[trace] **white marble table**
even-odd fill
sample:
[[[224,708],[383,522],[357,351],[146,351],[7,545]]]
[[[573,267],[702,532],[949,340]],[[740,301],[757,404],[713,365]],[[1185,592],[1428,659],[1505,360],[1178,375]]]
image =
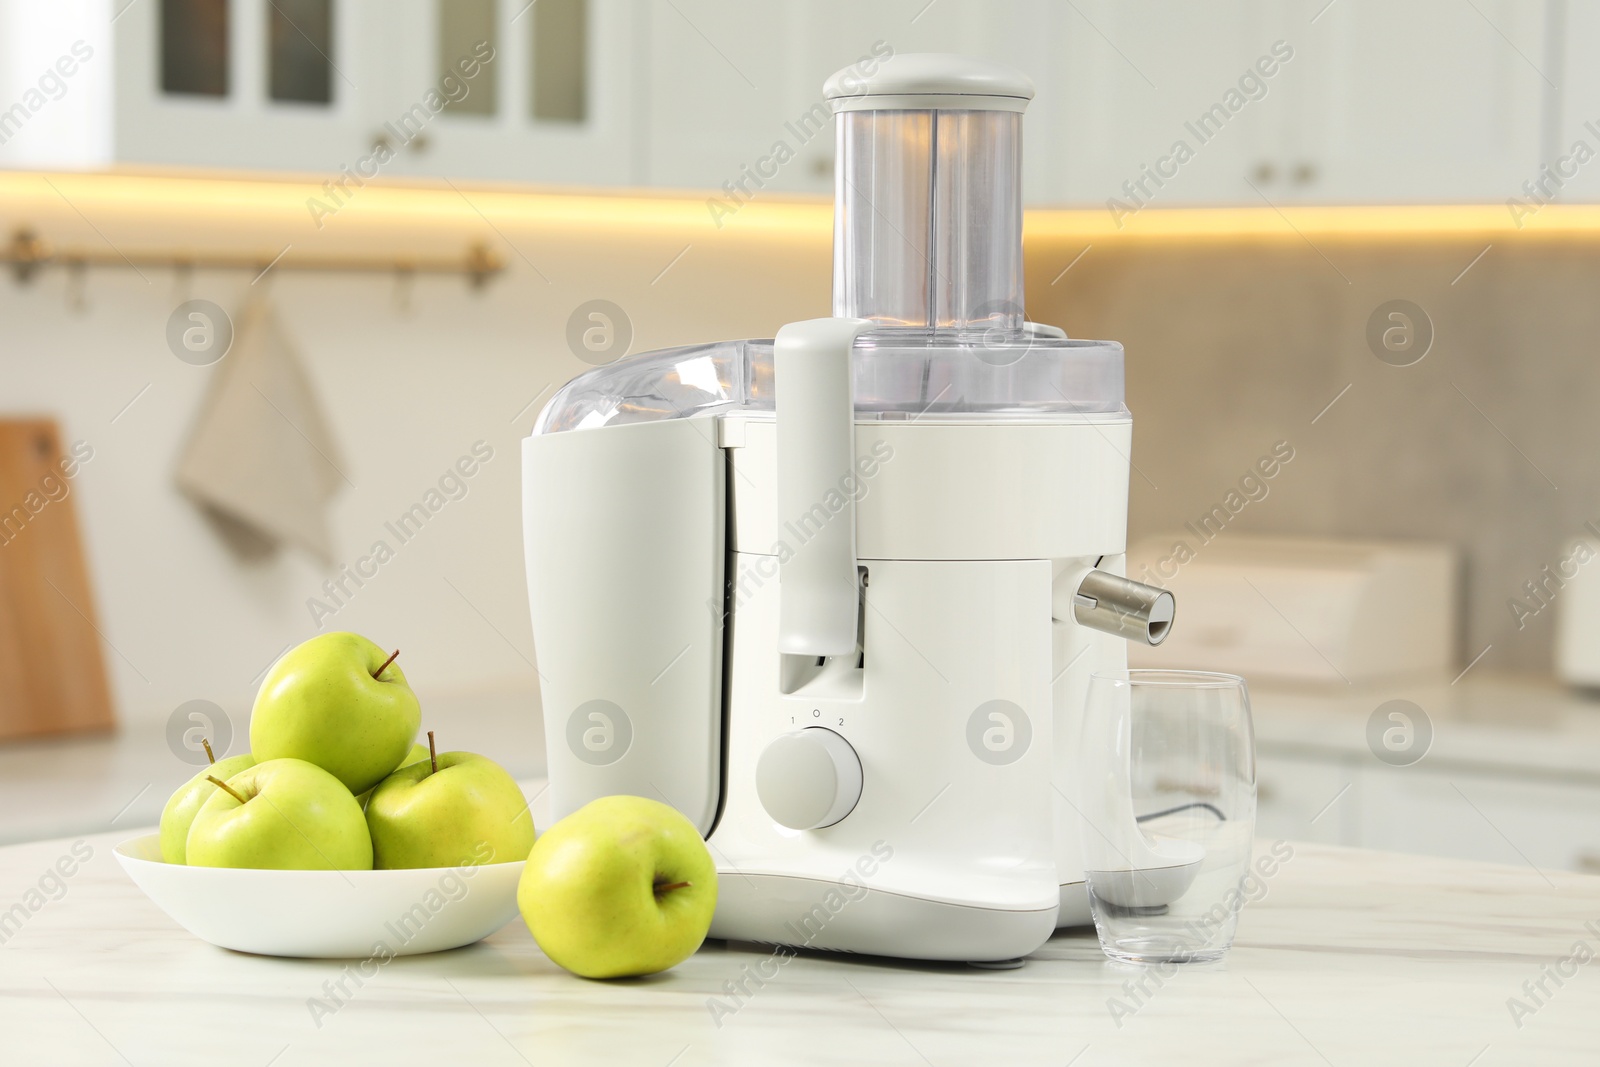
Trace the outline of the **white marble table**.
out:
[[[312,1064],[637,1064],[645,1067],[840,1063],[1105,1065],[1116,1064],[1499,1065],[1600,1064],[1600,962],[1578,966],[1560,987],[1544,975],[1582,943],[1600,952],[1600,878],[1297,844],[1260,901],[1245,908],[1236,949],[1224,963],[1180,971],[1157,986],[1153,975],[1105,961],[1088,931],[1057,936],[1020,970],[994,971],[854,958],[800,957],[715,1023],[710,1004],[734,1005],[726,985],[768,956],[760,947],[712,943],[670,973],[650,979],[601,984],[570,977],[544,958],[519,920],[479,945],[448,953],[394,960],[352,993],[336,1013],[315,1022],[307,1003],[340,978],[343,963],[247,957],[197,942],[160,913],[124,876],[111,852],[123,832],[79,839],[93,856],[0,945],[0,1063],[248,1066]],[[73,842],[58,840],[0,848],[0,911],[22,900]],[[1507,1003],[1514,996],[1534,1009],[1516,1024]],[[1523,986],[1543,979],[1549,994],[1535,1004]],[[1143,977],[1149,996],[1126,992]]]

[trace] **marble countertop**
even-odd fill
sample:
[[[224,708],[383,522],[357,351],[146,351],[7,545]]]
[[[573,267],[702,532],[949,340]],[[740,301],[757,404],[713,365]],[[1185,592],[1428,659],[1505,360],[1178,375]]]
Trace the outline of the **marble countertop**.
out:
[[[478,945],[447,953],[396,959],[356,988],[334,1014],[316,1019],[307,1003],[341,978],[344,963],[253,957],[215,948],[190,937],[145,899],[118,867],[111,849],[135,830],[77,838],[92,854],[60,888],[44,875],[75,843],[65,838],[0,848],[0,914],[20,904],[26,916],[0,936],[0,1056],[6,1063],[257,1067],[308,1064],[630,1064],[658,1067],[835,1063],[1107,1065],[1194,1063],[1492,1067],[1503,1064],[1594,1064],[1600,1058],[1600,963],[1562,962],[1600,951],[1600,878],[1300,844],[1242,916],[1236,948],[1225,962],[1162,973],[1110,963],[1087,930],[1056,936],[1019,970],[999,971],[815,954],[792,959],[747,998],[730,996],[731,986],[769,955],[757,946],[713,942],[671,972],[648,979],[603,983],[572,978],[544,958],[519,920]],[[1513,1019],[1510,997],[1528,1008]]]
[[[1371,714],[1386,701],[1409,700],[1427,717],[1434,735],[1425,761],[1430,765],[1600,785],[1600,697],[1572,689],[1542,677],[1472,673],[1453,683],[1447,678],[1383,685],[1298,688],[1252,681],[1251,694],[1258,749],[1267,756],[1279,752],[1372,758],[1366,731]]]

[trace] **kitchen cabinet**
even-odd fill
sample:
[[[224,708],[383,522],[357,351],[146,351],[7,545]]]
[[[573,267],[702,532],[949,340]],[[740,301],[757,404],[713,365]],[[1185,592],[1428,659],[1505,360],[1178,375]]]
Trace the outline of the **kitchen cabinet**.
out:
[[[1458,679],[1448,673],[1354,686],[1252,683],[1258,768],[1258,835],[1561,870],[1600,873],[1600,700],[1549,679],[1476,672]],[[1384,727],[1383,706],[1394,698],[1411,702],[1419,714],[1420,757],[1410,765],[1393,766],[1376,756],[1374,726]],[[1309,819],[1326,804],[1328,810],[1311,824]]]
[[[1423,0],[1400,6],[1376,0],[1337,0],[1325,10],[1274,0],[1200,5],[1154,0],[1085,0],[1072,4],[922,0],[866,5],[836,0],[744,5],[731,15],[709,0],[651,4],[648,184],[715,189],[784,135],[783,123],[820,100],[820,80],[885,41],[896,51],[961,51],[1011,63],[1027,71],[1039,87],[1026,121],[1025,199],[1032,204],[1159,206],[1296,202],[1505,201],[1539,166],[1544,117],[1558,91],[1541,65],[1560,5]],[[770,190],[826,193],[830,188],[831,138],[818,138],[766,185]],[[704,121],[709,99],[720,109],[716,122]]]
[[[1053,185],[1042,192],[1049,201],[1104,206],[1123,213],[1124,220],[1145,206],[1167,207],[1198,203],[1239,203],[1256,198],[1244,179],[1256,161],[1274,155],[1282,113],[1292,106],[1290,95],[1305,73],[1296,50],[1287,64],[1270,53],[1274,41],[1294,37],[1283,11],[1251,5],[1194,5],[1086,0],[1071,7],[1072,16],[1059,28],[1064,82],[1053,135],[1063,146]],[[1237,113],[1228,111],[1229,95],[1264,56],[1270,78],[1257,70],[1249,89],[1256,99],[1240,94]]]
[[[840,0],[781,0],[732,8],[718,0],[659,0],[649,5],[648,103],[647,185],[716,190],[739,179],[782,142],[794,157],[752,189],[762,192],[831,194],[834,145],[830,121],[816,133],[816,115],[827,116],[821,85],[836,70],[889,52],[956,51],[1011,63],[1027,69],[1040,84],[1041,94],[1028,112],[1025,187],[1043,197],[1049,189],[1055,140],[1047,134],[1057,109],[1054,73],[1060,65],[1050,43],[1064,18],[1062,6],[1042,0],[936,0],[900,0],[870,4]]]
[[[305,3],[290,5],[309,39],[300,38],[322,69],[315,74],[302,67],[302,84],[292,87],[279,80],[273,95],[269,0],[240,0],[216,4],[192,2],[141,3],[127,7],[111,28],[115,91],[110,106],[108,162],[236,169],[279,169],[319,172],[355,165],[369,147],[375,88],[388,61],[383,23],[369,7],[352,4],[324,5],[316,15],[327,18],[326,33],[311,25]]]
[[[1074,203],[1152,205],[1317,202],[1502,201],[1539,163],[1541,117],[1547,96],[1557,92],[1537,66],[1544,49],[1545,5],[1425,0],[1400,5],[1374,0],[1335,0],[1330,4],[1247,3],[1181,6],[1151,1],[1082,0],[1079,20],[1060,43],[1071,67],[1062,137],[1067,147],[1054,199]],[[1193,154],[1184,161],[1168,162],[1180,142]]]
[[[761,190],[824,193],[831,189],[831,137],[798,144],[786,124],[820,101],[820,81],[883,43],[897,51],[961,51],[1011,63],[1029,72],[1039,91],[1027,115],[1024,190],[1028,203],[1109,206],[1134,213],[1144,206],[1311,201],[1503,200],[1537,164],[1545,82],[1526,57],[1540,53],[1546,18],[1539,6],[1425,0],[1400,8],[1373,0],[1341,0],[1322,14],[1285,2],[1181,5],[1155,0],[1086,0],[1073,4],[923,0],[866,5],[835,0],[744,5],[730,12],[712,0],[649,4],[646,184],[715,190],[786,139],[797,154]]]
[[[1324,844],[1353,845],[1360,839],[1359,793],[1354,789],[1356,771],[1352,761],[1283,755],[1258,760],[1257,777],[1258,804],[1256,833],[1258,837],[1271,840],[1311,841]]]
[[[959,51],[1009,62],[1027,71],[1039,88],[1026,120],[1026,202],[1111,207],[1302,202],[1507,201],[1583,137],[1600,154],[1600,138],[1583,125],[1600,117],[1600,81],[1583,48],[1600,34],[1600,4],[1576,1],[1458,0],[1178,3],[1173,0],[882,0],[769,0],[733,5],[717,0],[182,0],[129,3],[83,0],[46,5],[0,0],[0,80],[16,98],[80,37],[96,54],[19,136],[0,139],[0,165],[91,167],[128,163],[331,173],[355,167],[382,143],[394,156],[381,170],[402,175],[715,191],[742,180],[757,193],[828,193],[831,189],[832,132],[811,132],[823,78],[875,49]],[[494,55],[460,101],[419,118],[418,105],[450,94],[444,71],[478,39],[491,39]],[[1600,197],[1600,165],[1568,164],[1562,198]],[[786,160],[754,185],[746,175],[784,143]]]
[[[0,0],[0,167],[101,168],[110,162],[113,60],[106,13],[87,3],[26,4],[19,0]]]
[[[804,21],[793,4],[724,4],[711,0],[675,0],[640,5],[645,24],[641,93],[642,180],[646,185],[721,191],[725,182],[743,183],[753,192],[810,188],[799,175],[814,172],[820,144],[803,144],[785,124],[800,120],[805,109],[797,90],[804,64],[802,55],[790,45]],[[800,153],[758,187],[745,176],[759,166],[765,171],[778,164],[764,162],[780,139]],[[814,78],[813,96],[820,97],[820,78]],[[826,133],[815,141],[831,142]]]
[[[1568,0],[1553,7],[1551,37],[1559,43],[1549,51],[1547,74],[1563,91],[1550,95],[1551,104],[1546,117],[1549,127],[1544,156],[1540,162],[1549,167],[1549,172],[1524,174],[1511,195],[1522,201],[1522,208],[1537,210],[1543,200],[1600,201],[1600,66],[1593,63],[1594,43],[1600,39],[1600,4],[1593,0]],[[1521,188],[1521,182],[1531,183],[1532,189]]]
[[[1357,841],[1363,847],[1600,874],[1600,787],[1533,780],[1440,768],[1422,770],[1420,766],[1405,768],[1372,767],[1362,771],[1359,780],[1361,821]]]
[[[1543,869],[1600,873],[1600,782],[1542,780],[1510,770],[1504,772],[1422,764],[1396,768],[1338,753],[1309,754],[1266,748],[1258,754],[1258,836],[1536,867]]]
[[[1277,189],[1291,199],[1348,202],[1503,202],[1539,167],[1545,107],[1560,96],[1559,81],[1545,72],[1549,12],[1561,5],[1489,0],[1466,4],[1450,0],[1409,0],[1404,5],[1374,0],[1340,0],[1315,23],[1299,30],[1306,62],[1292,120],[1281,128],[1278,159],[1264,158],[1277,174],[1262,190]]]
[[[395,158],[394,174],[564,185],[638,185],[640,177],[636,142],[640,88],[633,47],[639,24],[639,5],[629,0],[402,0],[384,3],[389,60],[368,124],[373,136],[397,137],[399,118],[415,108],[425,92],[443,86],[444,71],[473,54],[483,40],[491,41],[494,55],[459,106],[448,107]],[[462,11],[478,8],[478,19],[459,19]],[[452,12],[461,24],[452,27],[445,15]]]
[[[564,184],[620,184],[635,180],[635,12],[633,0],[359,0],[170,0],[121,4],[114,18],[98,4],[27,5],[7,0],[0,8],[0,79],[17,85],[83,40],[92,58],[74,60],[78,70],[59,101],[40,110],[40,121],[0,144],[0,164],[74,168],[132,163],[248,170],[288,170],[341,176],[414,175]]]

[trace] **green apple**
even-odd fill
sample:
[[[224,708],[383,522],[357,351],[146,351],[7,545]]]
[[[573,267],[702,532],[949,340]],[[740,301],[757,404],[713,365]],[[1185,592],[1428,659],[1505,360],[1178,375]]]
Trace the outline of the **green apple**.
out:
[[[172,794],[165,806],[160,819],[159,840],[162,860],[170,864],[184,864],[186,860],[185,844],[192,822],[201,807],[218,788],[207,778],[211,775],[224,781],[233,775],[255,765],[254,757],[248,753],[226,758],[211,764],[188,781]]]
[[[232,776],[214,790],[193,820],[186,843],[187,863],[194,866],[298,870],[359,870],[372,868],[372,847],[362,812],[353,795],[328,771],[302,760],[281,758],[263,761]]]
[[[289,757],[311,762],[335,775],[353,795],[364,793],[397,768],[406,757],[420,727],[421,708],[402,671],[382,648],[357,634],[337,632],[313,637],[285,654],[269,671],[256,697],[250,725],[251,747],[259,762]]]
[[[437,755],[437,771],[427,752],[421,760],[400,768],[374,788],[365,812],[373,847],[375,869],[447,867],[526,860],[535,839],[533,821],[522,792],[508,771],[488,758],[468,752],[450,752]]]
[[[717,900],[716,870],[708,850],[694,825],[675,809],[654,800],[632,796],[608,796],[594,801],[551,826],[534,844],[518,887],[518,906],[537,943],[550,959],[573,973],[592,979],[650,974],[670,968],[694,953],[706,937]]]

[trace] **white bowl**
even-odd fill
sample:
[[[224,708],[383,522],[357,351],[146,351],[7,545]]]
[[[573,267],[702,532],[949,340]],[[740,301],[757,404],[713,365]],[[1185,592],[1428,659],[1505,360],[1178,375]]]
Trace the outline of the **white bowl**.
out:
[[[517,914],[516,892],[524,861],[460,868],[358,871],[303,871],[195,867],[162,862],[157,833],[119,844],[114,851],[125,872],[154,903],[187,931],[214,945],[245,952],[276,956],[326,958],[377,958],[433,952],[469,945],[497,931]]]

